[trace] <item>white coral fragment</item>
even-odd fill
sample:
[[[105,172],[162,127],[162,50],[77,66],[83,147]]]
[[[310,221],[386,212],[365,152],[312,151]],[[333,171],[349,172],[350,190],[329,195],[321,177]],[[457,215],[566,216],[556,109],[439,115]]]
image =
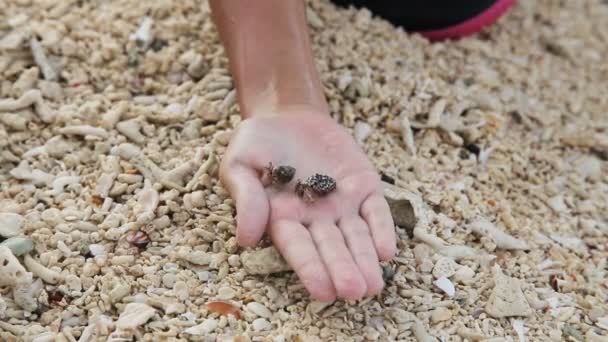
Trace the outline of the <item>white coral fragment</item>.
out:
[[[39,277],[46,282],[50,284],[56,284],[62,281],[63,279],[62,275],[58,272],[54,270],[50,269],[46,267],[41,264],[31,256],[27,253],[24,258],[24,262],[27,269],[33,273],[34,275]]]
[[[527,316],[531,313],[531,309],[523,292],[521,289],[520,281],[517,279],[509,277],[503,274],[499,266],[496,264],[492,270],[494,275],[494,282],[495,286],[485,307],[487,313],[491,316],[495,318],[518,316]]]
[[[36,89],[32,89],[25,92],[21,97],[16,100],[12,99],[0,99],[0,112],[7,112],[16,111],[33,105],[36,113],[44,123],[49,123],[53,122],[57,114],[47,106],[43,99],[40,91]]]
[[[36,169],[32,170],[27,161],[24,160],[15,168],[8,173],[14,178],[19,180],[28,181],[32,182],[35,185],[47,185],[52,183],[54,176],[43,171]]]
[[[77,184],[79,183],[81,178],[78,176],[61,176],[61,177],[54,178],[56,179],[52,182],[52,186],[51,195],[56,196],[57,196],[63,193],[66,186]]]
[[[481,236],[488,236],[495,242],[497,247],[504,249],[513,250],[524,250],[529,249],[528,244],[524,241],[516,238],[506,233],[497,227],[491,222],[485,219],[479,218],[472,222],[469,226],[472,231],[477,234]]]
[[[130,303],[125,306],[124,311],[120,315],[116,323],[116,327],[121,330],[125,330],[134,329],[144,324],[154,316],[156,312],[156,310],[146,304],[140,303]]]
[[[107,139],[109,136],[108,132],[104,129],[99,127],[95,127],[88,125],[74,125],[70,126],[67,126],[59,129],[58,132],[61,134],[68,135],[91,136],[93,136],[104,139]]]
[[[140,119],[134,119],[123,121],[116,124],[116,129],[130,140],[134,142],[139,144],[143,144],[146,138],[141,132],[141,128]]]
[[[54,68],[49,61],[40,43],[34,36],[30,41],[30,46],[33,57],[35,62],[40,69],[46,81],[56,81],[58,77],[57,73]]]

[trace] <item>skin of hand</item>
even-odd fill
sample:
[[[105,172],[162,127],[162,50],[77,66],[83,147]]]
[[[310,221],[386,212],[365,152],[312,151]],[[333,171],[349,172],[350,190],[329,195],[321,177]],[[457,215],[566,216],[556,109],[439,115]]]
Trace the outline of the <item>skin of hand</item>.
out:
[[[390,210],[383,196],[380,179],[375,168],[347,131],[326,114],[312,113],[299,109],[286,115],[267,116],[248,119],[240,124],[222,161],[220,171],[221,179],[235,199],[237,210],[237,240],[241,245],[254,246],[266,230],[277,248],[294,270],[313,297],[322,301],[331,301],[337,298],[355,299],[378,294],[384,286],[379,260],[388,260],[396,254],[396,237]],[[296,178],[303,179],[317,172],[331,176],[336,180],[338,189],[308,205],[293,192]],[[263,188],[261,176],[270,161],[277,165],[289,165],[296,168],[296,175],[289,184]]]
[[[277,248],[315,299],[329,302],[337,298],[356,299],[379,293],[383,287],[379,260],[389,260],[396,252],[396,238],[390,210],[383,196],[379,176],[372,164],[348,132],[330,117],[321,82],[315,67],[306,22],[304,1],[300,0],[210,0],[212,14],[225,48],[236,85],[241,113],[244,119],[238,127],[221,162],[220,178],[236,202],[237,240],[241,246],[254,246],[266,231]],[[296,178],[305,179],[315,173],[321,173],[333,177],[338,184],[335,191],[311,204],[304,203],[293,190]],[[290,165],[297,169],[294,181],[283,187],[263,187],[262,174],[271,161],[275,166]]]

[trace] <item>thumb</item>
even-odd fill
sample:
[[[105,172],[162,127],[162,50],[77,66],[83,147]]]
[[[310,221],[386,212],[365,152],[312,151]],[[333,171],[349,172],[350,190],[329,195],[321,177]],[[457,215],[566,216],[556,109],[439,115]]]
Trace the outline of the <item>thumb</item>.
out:
[[[261,238],[265,230],[269,216],[269,204],[267,195],[255,170],[239,164],[234,164],[227,167],[221,174],[221,180],[227,188],[236,203],[237,239],[240,246],[254,246]]]

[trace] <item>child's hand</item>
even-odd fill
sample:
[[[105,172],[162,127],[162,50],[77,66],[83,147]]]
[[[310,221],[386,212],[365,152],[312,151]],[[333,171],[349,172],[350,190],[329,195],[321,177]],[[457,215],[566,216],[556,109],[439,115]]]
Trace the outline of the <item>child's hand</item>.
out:
[[[380,180],[377,171],[347,131],[326,114],[301,109],[278,116],[253,117],[241,123],[222,161],[220,177],[237,203],[237,238],[240,245],[251,246],[257,243],[266,229],[277,248],[294,270],[313,297],[319,300],[330,301],[338,297],[346,299],[358,299],[364,296],[377,294],[384,288],[379,261],[391,259],[396,254],[396,240],[393,222],[388,205],[383,197]],[[307,204],[294,193],[296,179],[305,179],[316,172],[333,177],[337,183],[337,189],[325,197],[318,198],[313,204]],[[261,176],[271,161],[275,166],[288,165],[295,167],[297,171],[291,183],[281,186],[262,187]]]

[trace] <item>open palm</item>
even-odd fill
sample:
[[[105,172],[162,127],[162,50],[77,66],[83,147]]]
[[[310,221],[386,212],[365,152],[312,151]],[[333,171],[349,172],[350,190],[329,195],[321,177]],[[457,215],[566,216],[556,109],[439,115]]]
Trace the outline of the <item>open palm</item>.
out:
[[[355,299],[379,293],[383,287],[379,260],[387,260],[394,256],[396,249],[394,226],[388,205],[382,195],[380,179],[374,167],[347,131],[327,115],[313,112],[295,111],[277,116],[255,117],[242,122],[232,140],[221,164],[220,177],[236,201],[237,213],[237,239],[242,246],[254,246],[266,230],[279,251],[294,270],[313,297],[319,300],[330,301],[336,298]],[[294,193],[295,179],[306,179],[315,172],[333,177],[337,184],[336,191],[311,203],[306,203]],[[263,187],[261,176],[270,161],[275,165],[289,165],[296,168],[296,174],[291,183],[281,186]]]

